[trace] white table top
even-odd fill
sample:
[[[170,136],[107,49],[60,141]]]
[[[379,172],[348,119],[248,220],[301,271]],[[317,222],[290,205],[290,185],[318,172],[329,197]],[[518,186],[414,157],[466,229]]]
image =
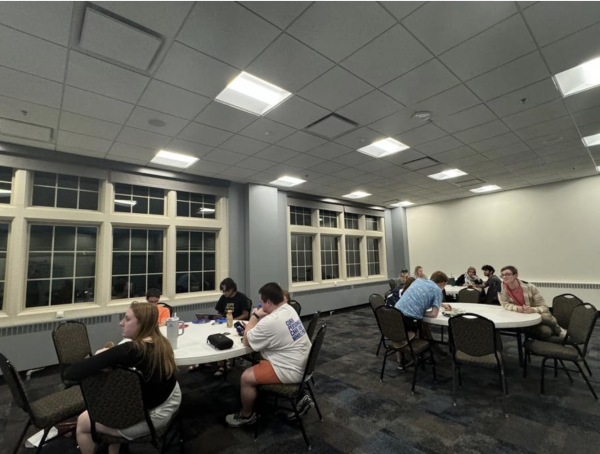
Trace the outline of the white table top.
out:
[[[497,329],[504,329],[519,328],[537,325],[541,322],[541,315],[536,313],[530,314],[524,314],[506,310],[499,306],[482,304],[464,303],[450,303],[453,309],[459,309],[471,313],[477,314],[487,318],[494,322]],[[448,326],[448,322],[450,318],[443,315],[443,308],[441,308],[437,318],[424,317],[422,322],[440,326]]]
[[[467,287],[463,286],[458,286],[446,285],[444,289],[447,295],[457,295],[459,291]]]
[[[225,323],[212,325],[210,323],[204,324],[197,324],[189,323],[183,335],[179,336],[178,341],[178,348],[174,350],[176,365],[181,366],[199,364],[214,362],[241,356],[252,352],[251,348],[243,345],[241,338],[237,333],[234,327],[228,329]],[[231,333],[229,337],[234,341],[232,348],[225,350],[217,350],[207,343],[207,337],[212,334],[227,332]],[[161,327],[160,330],[162,334],[166,336],[166,327]]]

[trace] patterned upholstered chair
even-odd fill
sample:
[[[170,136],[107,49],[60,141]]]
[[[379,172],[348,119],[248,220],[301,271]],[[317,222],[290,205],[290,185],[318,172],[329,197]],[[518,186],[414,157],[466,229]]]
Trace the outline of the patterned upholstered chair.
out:
[[[305,442],[310,451],[311,446],[303,424],[302,419],[299,414],[300,409],[298,405],[305,395],[307,390],[309,392],[320,420],[322,421],[323,418],[313,391],[310,381],[315,371],[320,351],[326,334],[327,324],[324,324],[319,330],[314,338],[305,369],[301,383],[294,384],[275,384],[261,385],[257,386],[258,394],[255,407],[259,419],[255,425],[255,440],[258,438],[260,422],[264,413],[264,403],[267,397],[271,396],[275,398],[274,408],[289,410],[291,408],[281,407],[277,404],[279,398],[287,399],[295,416],[294,420],[298,422]]]
[[[584,304],[583,300],[572,294],[564,294],[557,296],[553,299],[552,308],[552,313],[559,325],[565,329],[569,327],[570,322],[573,311],[575,308]],[[552,342],[562,344],[564,340],[556,336],[553,336],[546,340],[548,340]]]
[[[292,306],[299,316],[301,315],[301,307],[300,303],[295,300],[289,300],[288,303],[291,307]]]
[[[457,302],[466,303],[479,303],[480,292],[474,289],[470,288],[464,288],[458,292],[457,298]]]
[[[141,387],[142,376],[136,369],[122,368],[116,368],[109,371],[99,373],[88,377],[81,381],[80,386],[91,421],[92,437],[95,443],[113,444],[122,443],[149,443],[163,454],[178,435],[180,445],[180,452],[184,453],[183,432],[179,411],[174,415],[169,424],[159,430],[154,429],[148,410],[143,403]],[[151,430],[149,435],[131,440],[100,433],[95,430],[95,423],[99,423],[111,428],[122,429],[132,426],[145,420]]]
[[[385,305],[385,299],[381,295],[374,293],[369,296],[369,302],[374,314],[375,314],[377,309],[382,306]],[[382,345],[384,340],[383,335],[382,335],[379,342],[376,354],[376,356],[378,356]]]
[[[549,359],[558,360],[572,384],[573,380],[563,361],[573,362],[578,370],[570,370],[582,375],[588,387],[597,401],[598,397],[588,378],[579,363],[585,362],[589,341],[595,326],[598,317],[598,313],[595,307],[589,303],[585,303],[574,308],[572,312],[565,339],[563,344],[558,344],[551,342],[535,340],[529,340],[525,342],[524,348],[528,354],[542,357],[541,382],[541,393],[544,394],[544,374],[546,366],[546,361]],[[525,362],[524,369],[524,377],[526,376],[527,370],[527,362]]]
[[[406,331],[402,313],[396,308],[384,305],[378,308],[375,312],[376,317],[379,328],[382,334],[383,344],[386,351],[384,356],[380,378],[381,382],[383,379],[387,357],[398,352],[409,355],[413,363],[414,369],[411,392],[414,393],[419,365],[424,365],[427,360],[432,364],[432,367],[434,380],[437,380],[436,374],[435,363],[430,343],[426,340],[413,337]]]
[[[507,386],[502,355],[502,347],[500,337],[495,328],[495,324],[487,318],[474,314],[467,313],[452,317],[449,321],[449,333],[452,356],[453,376],[453,403],[456,407],[456,378],[458,372],[459,385],[462,386],[461,366],[472,366],[495,369],[499,375],[501,387],[504,395],[508,395]]]
[[[79,415],[85,408],[83,398],[79,387],[72,387],[46,396],[38,400],[30,402],[19,375],[8,359],[0,352],[0,368],[17,406],[27,413],[29,417],[13,452],[14,454],[18,452],[28,429],[31,424],[44,431],[37,453],[41,452],[51,428],[58,423]]]
[[[64,372],[69,365],[82,360],[92,355],[86,324],[76,321],[66,321],[59,324],[52,332],[52,336],[56,352],[61,369],[61,377],[63,382],[68,386],[73,384],[64,379]]]

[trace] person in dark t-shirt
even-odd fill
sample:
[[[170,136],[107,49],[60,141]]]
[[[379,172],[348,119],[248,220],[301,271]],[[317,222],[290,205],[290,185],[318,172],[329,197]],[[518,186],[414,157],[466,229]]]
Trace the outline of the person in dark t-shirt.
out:
[[[233,315],[234,320],[248,320],[249,314],[249,300],[243,293],[238,292],[236,283],[230,278],[225,278],[220,285],[220,289],[222,294],[214,309],[223,316],[226,316],[228,310],[231,310]]]

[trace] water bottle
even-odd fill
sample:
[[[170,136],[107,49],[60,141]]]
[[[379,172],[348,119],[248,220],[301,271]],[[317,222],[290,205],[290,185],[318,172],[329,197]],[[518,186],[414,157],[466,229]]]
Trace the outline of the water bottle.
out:
[[[180,323],[176,313],[172,317],[167,320],[167,338],[172,346],[173,350],[177,349],[178,337],[184,334],[185,329],[185,325]]]
[[[233,326],[233,317],[232,310],[227,310],[227,316],[226,314],[227,322],[227,328],[232,328]]]

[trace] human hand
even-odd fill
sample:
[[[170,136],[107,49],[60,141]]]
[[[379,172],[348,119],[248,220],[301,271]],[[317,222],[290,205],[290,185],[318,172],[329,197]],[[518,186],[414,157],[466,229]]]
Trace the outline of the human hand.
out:
[[[261,318],[267,315],[267,314],[264,310],[262,306],[261,308],[257,309],[256,314]]]
[[[529,314],[534,312],[533,308],[532,308],[529,306],[524,306],[523,308],[523,312]]]
[[[441,304],[442,308],[443,308],[447,310],[452,310],[452,308],[450,304],[446,303],[443,303]]]
[[[102,348],[98,350],[95,353],[95,355],[97,355],[103,352],[108,350],[108,348]]]

